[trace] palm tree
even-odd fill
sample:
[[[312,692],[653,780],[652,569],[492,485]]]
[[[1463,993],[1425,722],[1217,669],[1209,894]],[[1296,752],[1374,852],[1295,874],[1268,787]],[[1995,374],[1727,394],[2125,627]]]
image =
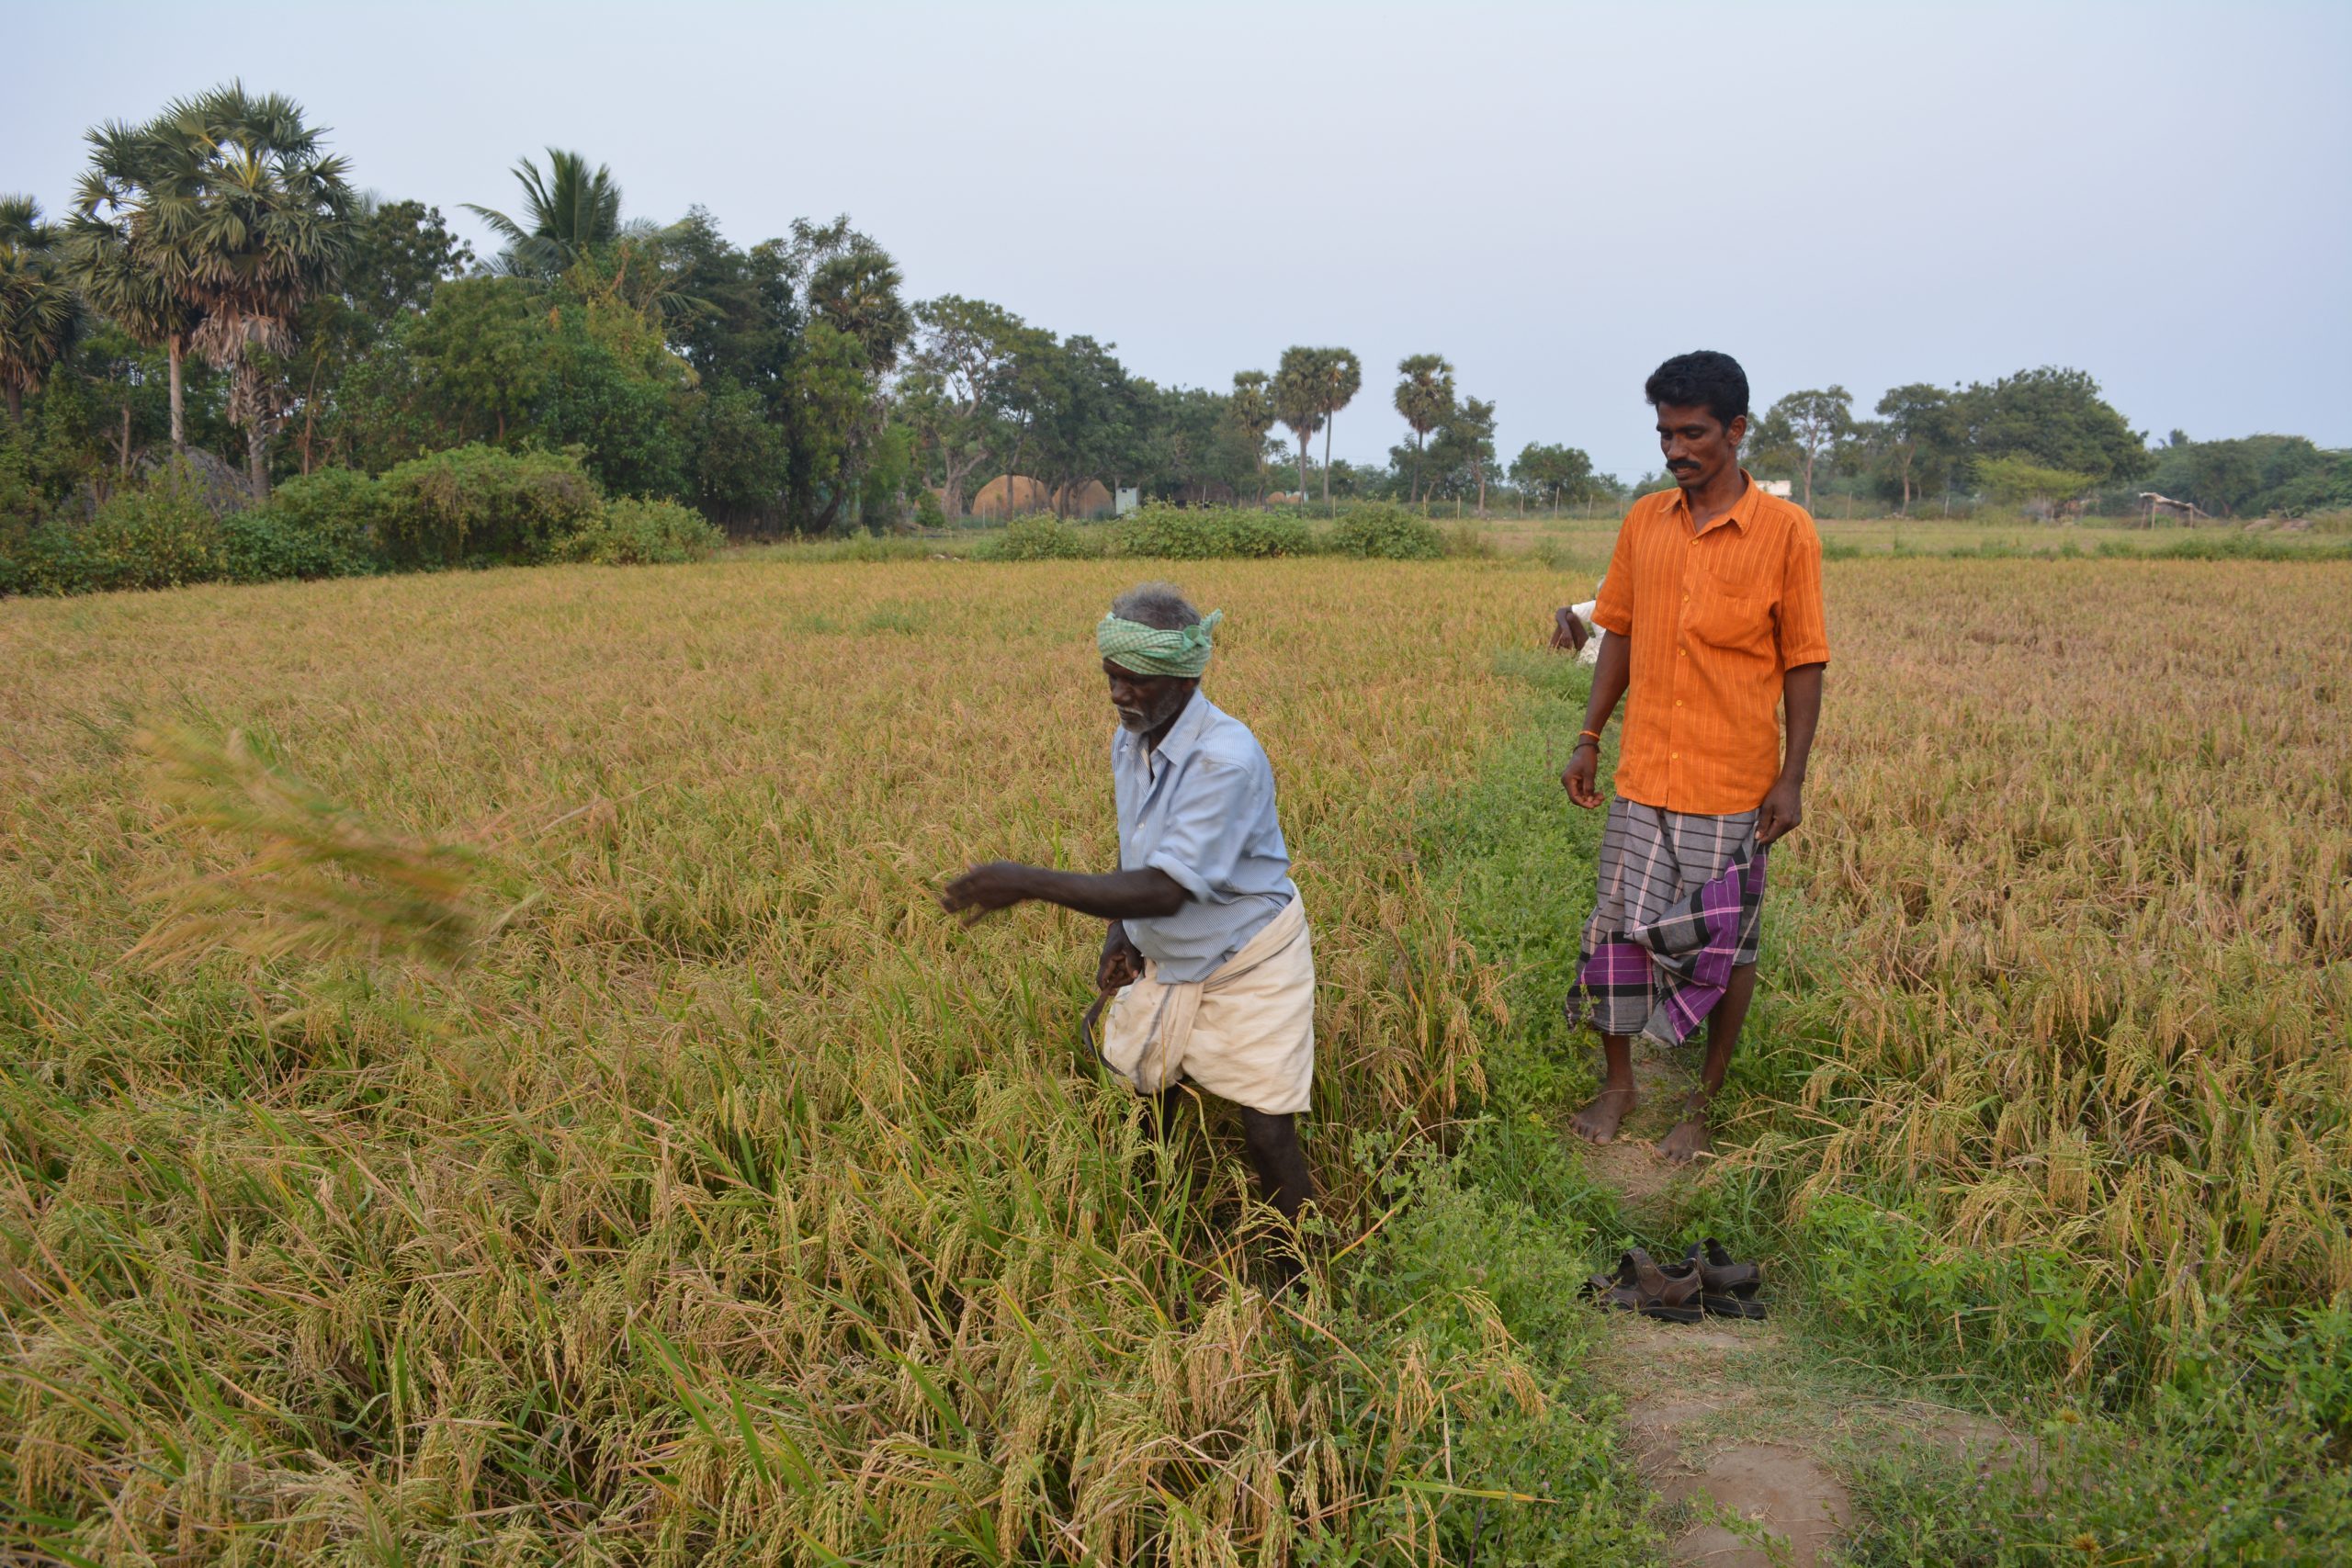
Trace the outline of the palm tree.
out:
[[[295,320],[311,299],[332,287],[348,243],[353,195],[346,181],[347,160],[322,152],[319,130],[305,125],[300,105],[280,95],[252,96],[233,82],[195,100],[169,107],[153,129],[164,141],[175,194],[159,206],[160,229],[185,248],[186,270],[177,290],[205,312],[190,341],[214,365],[232,373],[229,417],[246,431],[249,481],[257,499],[268,491],[268,439],[282,420],[287,400],[261,357],[290,352]]]
[[[607,165],[598,164],[592,173],[583,154],[548,148],[549,168],[545,175],[527,156],[514,170],[526,197],[520,220],[498,210],[469,203],[464,205],[508,243],[502,261],[508,271],[552,276],[568,268],[594,247],[611,242],[637,225],[624,225],[620,218],[621,192]]]
[[[1408,356],[1398,362],[1399,381],[1394,395],[1394,407],[1405,419],[1416,436],[1412,499],[1419,502],[1423,457],[1428,434],[1443,424],[1453,410],[1454,397],[1453,367],[1439,354],[1424,354]]]
[[[153,128],[110,122],[88,132],[94,159],[79,184],[74,209],[68,224],[65,255],[69,275],[87,303],[146,348],[163,347],[167,354],[170,437],[175,453],[186,451],[182,366],[193,333],[203,319],[203,310],[181,292],[180,284],[192,268],[192,253],[187,235],[165,224],[162,216],[167,205],[187,199],[186,168],[174,164],[168,141]]]
[[[1329,348],[1317,351],[1318,409],[1323,416],[1326,453],[1323,478],[1323,498],[1329,508],[1331,429],[1336,424],[1336,413],[1351,401],[1362,386],[1362,364],[1353,351],[1344,348]]]
[[[1258,476],[1258,500],[1262,503],[1264,496],[1264,445],[1266,435],[1277,421],[1267,373],[1253,370],[1235,373],[1228,412],[1235,424],[1249,436]]]
[[[1323,424],[1323,378],[1318,351],[1297,345],[1285,349],[1272,382],[1272,405],[1277,420],[1290,430],[1299,446],[1300,497],[1304,500],[1307,487],[1308,439]]]
[[[1453,422],[1461,436],[1469,459],[1477,493],[1477,513],[1485,516],[1486,477],[1484,465],[1493,455],[1493,437],[1497,406],[1490,400],[1468,399],[1463,402]]]
[[[68,351],[79,323],[78,303],[59,265],[58,230],[41,220],[38,202],[27,196],[0,197],[0,395],[4,395],[12,425],[21,422],[23,397],[39,391],[49,371]]]
[[[889,370],[913,331],[912,318],[900,295],[901,275],[889,255],[877,247],[862,243],[819,263],[809,281],[808,294],[811,309],[862,346],[869,371],[878,374]]]

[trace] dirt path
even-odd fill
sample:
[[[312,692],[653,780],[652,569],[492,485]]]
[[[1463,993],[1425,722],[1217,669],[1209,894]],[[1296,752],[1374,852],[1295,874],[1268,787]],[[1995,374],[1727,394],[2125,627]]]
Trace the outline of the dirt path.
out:
[[[1939,1406],[1878,1397],[1825,1371],[1783,1315],[1760,1324],[1718,1319],[1686,1326],[1612,1313],[1612,1328],[1596,1370],[1626,1398],[1626,1435],[1639,1473],[1655,1491],[1671,1562],[1718,1568],[1804,1568],[1827,1562],[1836,1538],[1852,1520],[1852,1504],[1839,1471],[1857,1455],[1908,1442],[1930,1444],[1984,1465],[2002,1462],[2018,1445],[1996,1421]],[[1616,1142],[1588,1151],[1588,1168],[1619,1190],[1636,1231],[1663,1235],[1678,1183],[1690,1178],[1657,1156],[1651,1145],[1671,1124],[1691,1082],[1687,1070],[1636,1048],[1635,1075],[1642,1100]],[[1768,1259],[1765,1294],[1777,1308],[1789,1305],[1787,1291],[1776,1289]]]

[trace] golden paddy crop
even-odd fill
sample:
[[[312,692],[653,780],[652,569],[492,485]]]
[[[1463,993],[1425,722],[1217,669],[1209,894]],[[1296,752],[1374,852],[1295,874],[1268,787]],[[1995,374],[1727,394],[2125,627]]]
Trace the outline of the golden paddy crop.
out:
[[[1792,1113],[1756,1107],[1777,1128],[1745,1156],[1788,1172],[1807,1198],[1842,1189],[1901,1196],[1952,1246],[2053,1248],[2075,1259],[2100,1310],[2080,1326],[2077,1371],[2126,1314],[2160,1338],[2200,1328],[2222,1303],[2324,1304],[2352,1284],[2352,640],[2344,634],[2352,572],[2342,566],[1917,561],[1833,567],[1838,661],[1790,901],[1794,1027],[1819,1058]]]
[[[828,1560],[894,1546],[897,1561],[1279,1559],[1300,1532],[1422,1545],[1445,1489],[1441,1429],[1473,1401],[1544,1402],[1507,1340],[1441,1367],[1406,1345],[1363,1360],[1309,1301],[1278,1312],[1235,1281],[1242,1179],[1156,1156],[1074,1043],[1100,928],[1033,908],[965,931],[933,906],[932,888],[975,856],[1114,864],[1095,617],[1131,572],[1107,568],[729,564],[669,572],[547,571],[1,605],[0,1042],[7,1068],[0,1111],[0,1472],[26,1538],[99,1561],[305,1558],[399,1539],[410,1560]],[[1316,565],[1187,571],[1186,586],[1229,615],[1212,691],[1266,736],[1317,939],[1325,1045],[1316,1155],[1344,1231],[1363,1190],[1345,1132],[1442,1121],[1477,1087],[1478,971],[1421,895],[1412,852],[1416,799],[1464,772],[1518,707],[1490,656],[1542,607],[1536,578]],[[352,910],[300,890],[442,870],[473,858],[486,942],[454,976],[403,964],[314,962],[318,942],[268,938],[172,967],[243,888],[312,935]],[[157,803],[131,716],[154,722],[182,799]],[[235,729],[247,761],[183,739]],[[1354,1359],[1345,1380],[1306,1375],[1324,1359]]]
[[[818,565],[749,557],[677,570],[560,570],[0,604],[0,1531],[1,1548],[105,1562],[1287,1562],[1343,1542],[1369,1557],[1435,1558],[1446,1511],[1495,1506],[1463,1446],[1481,1424],[1589,1421],[1472,1287],[1442,1286],[1470,1337],[1442,1348],[1408,1322],[1365,1325],[1321,1292],[1272,1307],[1246,1284],[1250,1214],[1238,1166],[1152,1148],[1073,1039],[1099,934],[1091,921],[1029,908],[964,931],[931,904],[935,883],[979,855],[1107,868],[1115,857],[1092,622],[1130,566]],[[1833,1191],[1900,1201],[1948,1248],[2058,1247],[2167,1333],[2223,1298],[2286,1303],[2347,1288],[2352,657],[2339,626],[2352,570],[2309,564],[1850,561],[1829,566],[1836,662],[1802,843],[1777,863],[1770,1047],[1805,1057],[1797,1093],[1736,1103],[1724,1172],[1770,1171],[1803,1209]],[[1323,1045],[1312,1154],[1329,1190],[1330,1252],[1377,1248],[1394,1134],[1475,1113],[1503,986],[1454,933],[1423,809],[1525,721],[1527,694],[1495,654],[1535,643],[1571,580],[1506,561],[1399,566],[1316,561],[1187,566],[1174,575],[1228,618],[1208,689],[1268,744],[1317,942]],[[396,893],[470,942],[457,968],[375,919]],[[1578,1506],[1610,1517],[1605,1464]]]

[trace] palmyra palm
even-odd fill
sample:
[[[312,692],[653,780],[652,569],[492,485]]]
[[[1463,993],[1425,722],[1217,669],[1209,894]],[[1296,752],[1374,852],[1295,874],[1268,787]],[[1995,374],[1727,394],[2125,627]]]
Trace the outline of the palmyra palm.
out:
[[[249,475],[256,493],[267,488],[267,441],[283,411],[263,356],[288,352],[294,320],[310,299],[332,285],[347,240],[352,198],[345,159],[322,152],[320,130],[304,124],[300,105],[280,95],[254,96],[236,83],[172,105],[144,128],[108,124],[91,133],[94,164],[81,184],[73,233],[74,272],[93,303],[144,342],[162,341],[172,354],[174,446],[185,446],[179,384],[181,350],[190,346],[232,375],[229,416],[246,430]]]
[[[1299,446],[1300,501],[1306,500],[1309,437],[1323,424],[1319,351],[1295,345],[1285,350],[1272,381],[1272,401],[1276,419],[1289,430]]]
[[[1336,423],[1336,413],[1351,401],[1362,386],[1362,363],[1353,351],[1344,348],[1327,348],[1315,351],[1317,357],[1316,382],[1319,411],[1323,417],[1326,455],[1323,474],[1323,499],[1328,506],[1330,501],[1330,464],[1331,431]]]
[[[1429,433],[1444,423],[1454,407],[1453,367],[1441,355],[1424,354],[1407,356],[1397,364],[1400,378],[1394,395],[1394,406],[1415,434],[1415,465],[1413,479],[1413,500],[1420,501],[1422,459]]]
[[[4,395],[12,425],[21,420],[23,397],[40,389],[49,372],[70,348],[80,318],[75,296],[60,270],[57,229],[41,220],[38,203],[29,197],[0,197],[0,395]]]

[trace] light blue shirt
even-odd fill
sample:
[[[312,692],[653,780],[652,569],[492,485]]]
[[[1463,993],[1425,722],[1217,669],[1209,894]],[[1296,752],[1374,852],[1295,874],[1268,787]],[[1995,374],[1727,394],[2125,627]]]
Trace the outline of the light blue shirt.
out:
[[[1146,756],[1142,737],[1121,728],[1113,738],[1112,758],[1122,870],[1159,868],[1185,888],[1190,900],[1173,916],[1123,922],[1136,946],[1157,964],[1159,979],[1178,985],[1204,979],[1272,919],[1298,893],[1288,874],[1289,858],[1276,818],[1274,781],[1270,762],[1251,731],[1195,692],[1156,750]]]

